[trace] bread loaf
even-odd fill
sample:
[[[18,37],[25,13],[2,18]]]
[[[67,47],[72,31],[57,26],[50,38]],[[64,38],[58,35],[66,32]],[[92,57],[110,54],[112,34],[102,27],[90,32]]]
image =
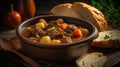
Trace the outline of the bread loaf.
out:
[[[120,46],[120,30],[107,30],[109,31],[104,31],[99,33],[99,36],[95,39],[93,41],[91,46],[94,47],[108,48],[119,48]]]
[[[62,4],[56,6],[51,9],[51,13],[53,13],[55,15],[65,16],[69,16],[83,19],[88,21],[92,23],[97,27],[99,31],[105,31],[107,29],[108,25],[106,20],[104,16],[101,11],[100,11],[94,7],[91,6],[85,3],[81,2],[75,2],[72,4],[69,3],[68,5],[68,3]]]
[[[76,63],[78,67],[103,67],[107,61],[107,56],[104,56],[103,53],[97,52],[93,52],[95,53],[89,53],[85,55],[82,56],[76,60]]]

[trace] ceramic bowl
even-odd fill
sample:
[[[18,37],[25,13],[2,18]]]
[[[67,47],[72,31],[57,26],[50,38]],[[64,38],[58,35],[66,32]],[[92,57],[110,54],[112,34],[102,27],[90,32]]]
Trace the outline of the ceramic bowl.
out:
[[[19,39],[21,44],[22,44],[23,49],[25,52],[25,53],[34,58],[40,59],[44,61],[51,62],[65,62],[72,61],[76,59],[82,55],[86,53],[89,48],[92,41],[94,39],[98,36],[98,31],[96,27],[91,23],[87,21],[84,20],[71,17],[63,16],[57,16],[49,15],[46,15],[42,16],[37,16],[29,19],[21,23],[16,30],[16,33]],[[49,45],[38,43],[33,42],[29,40],[28,40],[21,35],[21,33],[24,29],[24,28],[37,22],[39,18],[42,18],[48,21],[57,19],[61,18],[67,23],[71,23],[77,25],[79,25],[88,29],[90,33],[90,35],[86,38],[82,40],[75,42],[66,44],[58,45]]]

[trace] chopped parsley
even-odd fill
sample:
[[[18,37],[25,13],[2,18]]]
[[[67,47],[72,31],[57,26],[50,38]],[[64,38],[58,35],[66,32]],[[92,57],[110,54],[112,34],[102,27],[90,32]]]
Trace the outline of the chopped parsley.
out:
[[[58,24],[53,24],[54,29],[55,28],[58,28]]]
[[[66,33],[65,36],[71,36],[71,34],[70,33]]]
[[[105,39],[111,38],[110,37],[110,36],[106,34],[104,38]]]

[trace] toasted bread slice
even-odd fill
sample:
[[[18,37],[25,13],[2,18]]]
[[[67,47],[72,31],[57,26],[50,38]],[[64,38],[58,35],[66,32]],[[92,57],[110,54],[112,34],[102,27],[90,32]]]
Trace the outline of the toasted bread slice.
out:
[[[91,46],[95,47],[108,48],[119,48],[120,46],[120,30],[107,30],[109,31],[104,31],[99,33],[99,36],[95,39],[93,41]]]
[[[103,67],[107,61],[107,56],[104,56],[103,53],[97,52],[93,52],[95,53],[89,53],[85,55],[82,56],[76,60],[76,63],[78,67]]]
[[[69,16],[78,18],[86,20],[92,23],[97,27],[99,31],[105,31],[107,29],[108,25],[106,20],[104,16],[101,11],[100,11],[94,7],[91,6],[85,3],[81,2],[75,2],[72,4],[69,3],[68,5],[68,3],[62,4],[56,6],[51,9],[51,13],[53,13],[55,15],[65,16]]]

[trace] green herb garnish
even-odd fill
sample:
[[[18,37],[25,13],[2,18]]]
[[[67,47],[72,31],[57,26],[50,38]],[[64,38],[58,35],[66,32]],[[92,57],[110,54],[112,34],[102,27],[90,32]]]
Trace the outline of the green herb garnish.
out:
[[[70,33],[66,33],[65,36],[71,36],[71,34]]]
[[[116,28],[120,28],[120,18],[119,20],[120,16],[120,8],[119,1],[115,0],[91,0],[91,5],[95,7],[101,11],[102,11],[105,16],[107,20],[110,24],[111,26]]]
[[[54,29],[55,28],[58,28],[58,24],[53,24]]]
[[[111,38],[110,37],[110,36],[106,34],[104,38],[105,39]]]

